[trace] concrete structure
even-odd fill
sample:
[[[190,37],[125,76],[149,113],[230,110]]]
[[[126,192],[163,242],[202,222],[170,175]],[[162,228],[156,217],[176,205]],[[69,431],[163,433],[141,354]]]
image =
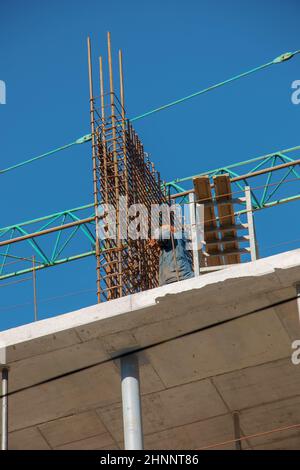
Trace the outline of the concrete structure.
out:
[[[123,447],[120,364],[118,359],[110,360],[122,353],[148,347],[139,353],[145,449],[197,449],[234,438],[234,412],[238,411],[242,436],[300,423],[300,367],[291,363],[291,342],[300,336],[295,284],[300,281],[300,249],[253,262],[236,266],[195,278],[86,308],[0,333],[1,357],[5,356],[9,369],[9,392],[22,390],[9,396],[9,449],[115,449]],[[242,448],[275,449],[300,449],[300,427],[242,441]],[[63,377],[38,385],[34,385],[59,375]],[[235,448],[235,444],[231,443],[218,448]],[[84,369],[76,373],[68,374],[76,369]]]

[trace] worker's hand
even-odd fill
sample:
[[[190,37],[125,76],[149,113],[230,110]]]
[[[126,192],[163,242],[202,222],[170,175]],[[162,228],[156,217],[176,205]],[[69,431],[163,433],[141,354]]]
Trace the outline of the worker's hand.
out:
[[[151,248],[157,247],[158,245],[158,243],[156,239],[150,239],[149,241],[148,239],[148,244],[150,247]]]

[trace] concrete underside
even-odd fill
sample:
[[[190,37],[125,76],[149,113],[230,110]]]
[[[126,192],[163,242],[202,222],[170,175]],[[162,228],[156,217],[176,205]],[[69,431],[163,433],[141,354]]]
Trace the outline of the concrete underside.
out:
[[[6,348],[7,362],[10,366],[9,387],[10,392],[39,383],[44,380],[104,361],[104,363],[13,394],[9,400],[9,449],[120,449],[123,445],[120,385],[118,360],[108,360],[125,351],[153,345],[140,353],[142,402],[145,447],[149,449],[198,449],[234,438],[232,411],[239,410],[242,435],[247,436],[281,427],[300,423],[300,367],[291,363],[291,341],[300,339],[299,322],[296,299],[270,308],[269,305],[295,297],[295,283],[300,280],[300,249],[221,271],[62,315],[0,333],[0,344]],[[300,449],[300,428],[247,439],[242,443],[243,449]],[[232,442],[216,448],[227,449],[236,448]],[[187,333],[192,333],[181,338],[171,339]]]

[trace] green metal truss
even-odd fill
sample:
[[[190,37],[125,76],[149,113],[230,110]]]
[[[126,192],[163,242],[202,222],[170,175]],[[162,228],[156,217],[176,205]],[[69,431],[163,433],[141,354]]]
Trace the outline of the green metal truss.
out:
[[[0,280],[22,275],[30,272],[34,269],[31,260],[35,257],[35,269],[38,270],[85,258],[95,254],[95,222],[91,221],[67,228],[63,228],[53,233],[40,235],[30,238],[30,234],[37,234],[53,227],[62,227],[71,222],[78,223],[94,215],[93,204],[86,205],[6,227],[0,229]],[[300,155],[300,146],[298,146],[241,162],[183,178],[176,179],[166,184],[172,194],[179,193],[191,188],[191,182],[196,176],[207,175],[211,178],[221,174],[229,174],[232,180],[232,192],[241,197],[246,185],[251,187],[252,199],[254,211],[275,206],[282,203],[294,201],[300,199],[300,190],[299,185],[300,175],[297,170],[299,164],[273,171],[271,170],[279,165],[297,161]],[[26,235],[26,239],[18,242],[10,243],[13,239]],[[253,173],[266,169],[265,173],[253,176]],[[22,263],[21,268],[15,269],[16,262]],[[246,211],[241,209],[237,214],[242,214]],[[178,198],[184,203],[185,198]],[[1,247],[3,240],[5,245]],[[235,177],[240,179],[234,181]]]
[[[28,273],[33,270],[32,261],[33,255],[35,259],[36,270],[38,270],[76,260],[81,259],[94,254],[95,238],[95,222],[89,222],[64,229],[64,228],[52,233],[26,239],[16,243],[7,243],[0,251],[0,280]],[[8,241],[31,234],[37,234],[53,227],[63,227],[69,223],[79,222],[94,215],[93,204],[90,204],[72,209],[59,212],[53,214],[6,227],[0,229],[0,245],[4,240]],[[17,245],[22,245],[22,250],[19,256],[13,248]],[[20,262],[24,267],[15,271],[14,269],[16,262]],[[85,252],[80,252],[80,247],[84,244],[90,248]]]
[[[296,169],[296,166],[291,166],[285,169],[274,171],[271,169],[279,165],[296,161],[297,159],[286,154],[299,152],[300,157],[300,146],[292,148],[255,158],[212,170],[206,171],[190,176],[176,179],[165,184],[170,188],[172,193],[180,193],[187,189],[182,185],[190,182],[195,178],[199,176],[207,175],[211,178],[221,174],[229,174],[232,180],[232,192],[238,194],[244,191],[245,186],[249,186],[253,188],[251,192],[252,196],[253,208],[257,210],[269,207],[269,203],[274,202],[274,196],[278,194],[283,188],[286,183],[296,183],[295,188],[299,183],[300,175]],[[254,178],[251,175],[259,170],[269,169],[271,170],[265,173]],[[234,179],[242,175],[246,175],[246,177],[234,182]],[[275,174],[279,175],[275,181]],[[283,194],[287,194],[286,189]],[[297,199],[297,193],[294,198]]]

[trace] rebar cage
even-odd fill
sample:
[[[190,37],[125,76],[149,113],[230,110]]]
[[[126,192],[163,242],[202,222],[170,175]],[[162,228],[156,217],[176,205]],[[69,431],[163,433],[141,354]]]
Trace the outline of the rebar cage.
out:
[[[108,206],[114,209],[116,225],[115,237],[104,238],[98,234],[103,231],[97,230],[96,239],[97,287],[98,302],[117,298],[156,287],[158,283],[159,253],[156,247],[150,247],[149,240],[151,233],[151,212],[153,215],[153,205],[160,205],[167,201],[161,185],[160,176],[149,159],[137,134],[125,114],[124,101],[122,62],[122,55],[119,51],[120,88],[121,100],[119,100],[113,88],[113,82],[111,61],[110,38],[108,36],[108,51],[110,83],[110,93],[104,93],[102,63],[100,57],[100,97],[94,97],[91,76],[90,44],[89,43],[90,99],[92,143],[94,181],[94,195],[96,226],[100,226],[105,218]],[[137,237],[130,237],[130,225],[136,225]],[[132,213],[132,206],[140,203],[141,207],[135,205],[135,214]],[[128,229],[129,233],[124,234],[124,228]],[[108,228],[104,226],[104,233]]]

